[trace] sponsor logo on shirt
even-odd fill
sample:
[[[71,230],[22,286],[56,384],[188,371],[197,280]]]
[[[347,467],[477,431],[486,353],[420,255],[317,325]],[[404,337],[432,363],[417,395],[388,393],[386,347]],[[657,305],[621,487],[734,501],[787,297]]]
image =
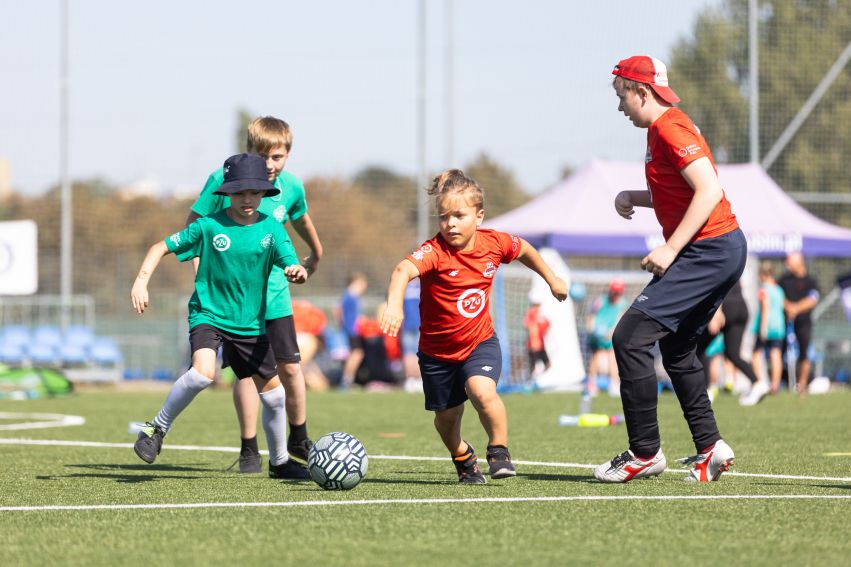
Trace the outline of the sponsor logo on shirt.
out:
[[[179,233],[175,233],[169,237],[169,239],[175,246],[179,246],[181,241],[180,235]]]
[[[516,251],[520,244],[519,238],[515,236],[511,236],[512,244],[512,252]]]
[[[447,275],[450,277],[454,277],[458,275],[459,271],[460,270],[453,270]]]
[[[496,273],[497,269],[494,265],[493,262],[488,262],[483,272],[482,271],[483,276],[487,277],[488,278],[492,278],[495,273]]]
[[[280,205],[274,210],[273,215],[275,219],[279,222],[283,222],[286,216],[286,211],[283,205]]]
[[[412,257],[416,260],[421,261],[426,254],[432,252],[432,248],[430,244],[425,244],[417,250],[412,253]]]
[[[223,252],[230,248],[231,242],[229,238],[226,234],[216,234],[212,240],[213,246],[217,251]]]
[[[474,318],[481,313],[485,306],[486,302],[486,295],[484,291],[479,289],[468,289],[461,295],[457,301],[457,309],[460,314],[466,318]]]
[[[261,247],[265,249],[268,248],[274,244],[274,238],[272,234],[266,234],[262,239],[260,243]]]
[[[677,152],[680,157],[685,157],[688,155],[695,155],[701,152],[700,146],[696,144],[692,144],[685,147],[679,149]]]

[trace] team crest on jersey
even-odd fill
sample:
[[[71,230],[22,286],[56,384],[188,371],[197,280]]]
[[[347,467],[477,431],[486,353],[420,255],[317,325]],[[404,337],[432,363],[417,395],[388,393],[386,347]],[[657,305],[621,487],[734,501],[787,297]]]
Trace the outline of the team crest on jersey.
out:
[[[411,254],[414,259],[418,261],[422,260],[426,254],[432,252],[432,246],[429,244],[425,244]]]
[[[213,237],[212,242],[215,249],[221,252],[225,251],[230,248],[231,242],[229,238],[226,234],[218,234]]]
[[[482,273],[484,277],[491,278],[495,275],[497,269],[494,265],[493,262],[488,262],[485,268]]]
[[[169,239],[174,245],[175,246],[179,246],[181,242],[180,234],[179,233],[175,233],[169,237]]]
[[[457,309],[459,313],[466,318],[474,318],[481,313],[485,306],[486,302],[486,295],[484,291],[479,289],[468,289],[461,295],[457,301]]]
[[[260,243],[261,247],[265,249],[268,248],[274,244],[274,238],[272,234],[266,234],[262,239]]]
[[[275,219],[279,222],[283,222],[286,216],[286,211],[283,205],[280,205],[274,210],[273,215]]]

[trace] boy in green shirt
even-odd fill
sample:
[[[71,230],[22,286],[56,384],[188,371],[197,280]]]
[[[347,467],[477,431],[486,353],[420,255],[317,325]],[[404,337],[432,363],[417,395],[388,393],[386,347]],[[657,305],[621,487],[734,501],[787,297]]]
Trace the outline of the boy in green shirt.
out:
[[[322,255],[322,246],[307,209],[304,186],[299,178],[283,170],[292,145],[292,134],[287,122],[274,117],[266,116],[257,118],[249,125],[247,135],[247,151],[261,156],[265,161],[267,178],[281,193],[262,200],[258,211],[276,219],[282,226],[289,220],[310,251],[303,264],[309,275],[314,271]],[[306,409],[306,387],[300,363],[301,357],[297,342],[290,295],[287,280],[280,269],[274,267],[269,277],[266,301],[266,329],[277,366],[278,374],[285,390],[285,404],[289,426],[288,451],[295,461],[305,464],[312,443],[307,434]],[[238,471],[245,473],[261,472],[261,459],[257,445],[256,435],[259,400],[255,388],[246,381],[236,381],[233,392],[234,402],[240,426],[241,448]],[[223,170],[219,169],[210,174],[204,188],[192,207],[187,220],[187,226],[199,218],[227,208],[230,198],[217,192],[223,181]]]
[[[216,192],[231,197],[228,208],[197,220],[183,230],[150,247],[131,291],[131,301],[136,312],[142,314],[149,304],[148,281],[161,260],[167,253],[177,253],[182,260],[198,258],[194,293],[189,302],[189,318],[192,365],[174,384],[157,416],[140,432],[134,447],[136,453],[144,462],[153,463],[161,449],[163,439],[176,418],[191,402],[198,393],[210,385],[215,374],[218,348],[222,347],[225,358],[241,380],[251,377],[264,407],[263,422],[270,454],[270,476],[285,478],[307,478],[306,471],[289,459],[286,447],[285,395],[276,371],[275,361],[265,331],[267,280],[274,267],[280,268],[288,281],[302,284],[307,278],[307,270],[299,264],[291,241],[278,221],[258,211],[261,199],[277,195],[280,191],[268,182],[264,158],[249,153],[229,157],[224,163],[222,184]]]

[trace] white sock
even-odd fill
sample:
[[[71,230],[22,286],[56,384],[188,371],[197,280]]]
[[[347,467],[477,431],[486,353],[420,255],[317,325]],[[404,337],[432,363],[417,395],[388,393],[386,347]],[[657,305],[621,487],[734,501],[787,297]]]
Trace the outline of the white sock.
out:
[[[285,407],[285,392],[283,387],[280,385],[273,389],[259,394],[262,405],[262,423],[266,436],[269,453],[269,461],[271,465],[279,465],[285,463],[289,458],[286,446],[286,427],[287,421]]]
[[[212,384],[213,382],[193,368],[191,368],[175,381],[162,407],[152,422],[167,432],[171,427],[174,421],[183,410],[190,404],[197,394]]]

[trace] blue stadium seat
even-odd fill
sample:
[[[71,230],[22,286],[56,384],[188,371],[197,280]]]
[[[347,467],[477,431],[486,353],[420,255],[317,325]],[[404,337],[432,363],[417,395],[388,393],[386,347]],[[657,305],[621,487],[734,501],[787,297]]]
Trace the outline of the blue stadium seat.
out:
[[[63,343],[58,350],[60,359],[63,366],[68,367],[77,367],[82,366],[88,363],[88,358],[86,349],[81,345],[69,343]]]
[[[64,336],[64,343],[77,346],[87,349],[95,340],[95,336],[92,330],[88,326],[82,325],[71,325],[65,329]]]
[[[123,356],[115,341],[109,338],[99,337],[93,342],[89,349],[89,355],[94,363],[99,366],[111,367],[119,365],[123,362]]]
[[[61,331],[59,327],[55,325],[40,325],[33,329],[32,338],[32,342],[36,344],[48,346],[55,348],[62,344],[63,340]]]
[[[53,345],[34,342],[28,346],[27,351],[29,359],[33,365],[50,366],[58,365],[59,362],[56,350]]]
[[[0,330],[0,341],[5,345],[11,344],[18,346],[23,346],[29,344],[32,339],[31,334],[28,328],[21,325],[9,325]]]
[[[24,347],[24,345],[11,342],[4,342],[0,342],[0,362],[9,366],[17,367],[22,366],[27,357]]]

